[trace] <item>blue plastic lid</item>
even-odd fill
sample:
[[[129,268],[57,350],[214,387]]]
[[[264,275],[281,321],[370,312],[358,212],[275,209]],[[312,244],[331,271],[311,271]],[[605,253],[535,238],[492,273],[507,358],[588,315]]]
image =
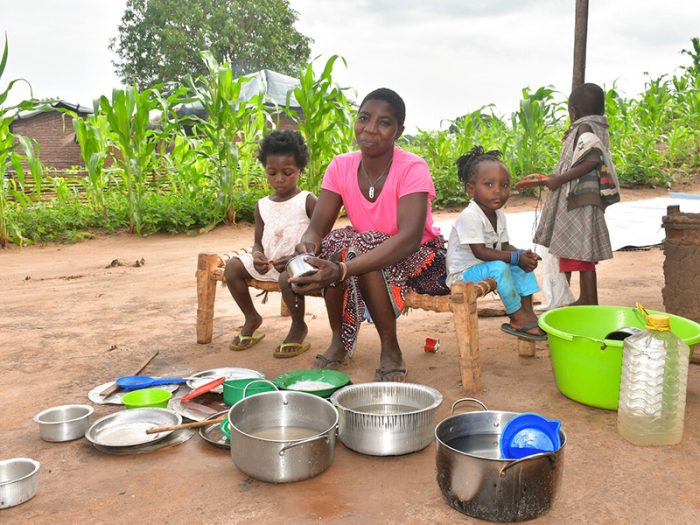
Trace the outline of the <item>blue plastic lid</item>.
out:
[[[501,435],[500,442],[501,453],[504,459],[517,459],[542,452],[553,452],[559,449],[561,445],[561,440],[559,434],[561,424],[560,420],[550,420],[536,413],[522,413],[511,419],[505,426]]]

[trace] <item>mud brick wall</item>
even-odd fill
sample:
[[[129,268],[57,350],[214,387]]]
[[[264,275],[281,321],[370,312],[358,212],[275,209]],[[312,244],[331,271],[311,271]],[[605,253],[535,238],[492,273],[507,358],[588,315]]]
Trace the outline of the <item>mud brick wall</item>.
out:
[[[23,135],[36,139],[40,146],[40,159],[44,165],[61,169],[69,168],[73,166],[81,166],[83,162],[79,145],[76,140],[71,118],[60,113],[55,111],[35,114],[23,119],[21,118],[14,121],[11,126],[12,133]],[[18,151],[23,152],[19,146],[17,146]]]
[[[678,206],[669,206],[666,215],[663,219],[663,225],[666,231],[666,238],[664,242],[665,259],[664,264],[664,272],[665,284],[662,292],[665,309],[669,312],[695,321],[700,323],[700,214],[681,213]]]

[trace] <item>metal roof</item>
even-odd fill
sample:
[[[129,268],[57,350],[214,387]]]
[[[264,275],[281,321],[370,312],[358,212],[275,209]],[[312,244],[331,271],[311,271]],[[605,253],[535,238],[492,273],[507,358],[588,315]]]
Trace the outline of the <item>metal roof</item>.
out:
[[[77,113],[88,114],[94,113],[93,112],[92,108],[78,104],[74,104],[61,100],[53,103],[47,103],[39,109],[32,111],[26,111],[20,112],[16,115],[14,120],[25,120],[39,114],[50,112],[53,109],[66,109]]]

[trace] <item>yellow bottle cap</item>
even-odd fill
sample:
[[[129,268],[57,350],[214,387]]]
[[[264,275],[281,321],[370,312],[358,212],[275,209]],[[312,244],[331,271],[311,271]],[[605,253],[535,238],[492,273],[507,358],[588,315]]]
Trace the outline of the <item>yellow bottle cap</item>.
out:
[[[659,331],[670,331],[669,317],[665,315],[655,314],[649,314],[647,318],[647,323],[646,328],[650,330]]]

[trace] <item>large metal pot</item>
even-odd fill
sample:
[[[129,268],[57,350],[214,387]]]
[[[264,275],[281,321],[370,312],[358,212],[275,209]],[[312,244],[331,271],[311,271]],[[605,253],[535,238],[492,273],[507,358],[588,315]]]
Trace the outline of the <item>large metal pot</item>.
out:
[[[515,460],[502,459],[499,443],[502,430],[506,423],[519,414],[514,412],[490,411],[480,401],[470,398],[464,398],[455,402],[452,407],[453,415],[455,406],[462,401],[472,401],[481,405],[484,411],[464,413],[448,417],[438,424],[435,430],[436,448],[437,481],[450,506],[469,516],[492,521],[509,522],[528,520],[545,513],[551,508],[560,486],[562,474],[566,436],[560,429],[561,449],[551,453],[541,453]]]
[[[30,458],[14,458],[6,460],[0,461],[0,509],[16,506],[34,497],[37,491],[37,474],[40,467],[40,463]]]
[[[348,448],[364,454],[381,456],[406,454],[420,450],[429,445],[433,438],[433,431],[435,424],[435,413],[443,398],[440,392],[428,386],[408,383],[384,382],[374,382],[347,386],[335,392],[330,399],[339,411],[339,438]]]
[[[230,447],[231,457],[238,468],[251,477],[264,481],[277,483],[299,481],[318,475],[327,469],[333,461],[338,415],[333,406],[324,399],[308,393],[289,391],[262,392],[240,400],[229,409]],[[297,438],[302,429],[309,437]]]
[[[45,441],[54,442],[60,442],[73,440],[83,437],[90,426],[90,417],[94,411],[93,407],[86,405],[79,405],[73,404],[53,407],[45,410],[35,415],[33,419],[39,426],[40,437]]]

